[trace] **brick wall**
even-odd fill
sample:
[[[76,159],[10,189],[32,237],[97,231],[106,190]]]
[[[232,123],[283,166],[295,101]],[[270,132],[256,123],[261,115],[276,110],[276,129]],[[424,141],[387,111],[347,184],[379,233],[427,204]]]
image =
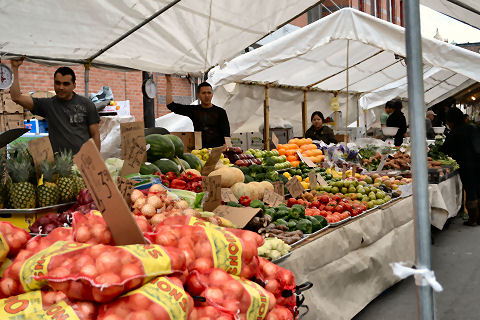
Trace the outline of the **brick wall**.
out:
[[[125,72],[121,72],[105,70],[97,68],[91,68],[89,78],[89,93],[96,93],[100,90],[102,86],[108,86],[112,89],[115,100],[130,100],[131,113],[138,120],[143,120],[143,115],[142,76],[141,71]],[[26,93],[40,91],[53,91],[53,74],[58,67],[50,67],[28,62],[24,62],[20,70],[19,78],[22,92]],[[191,86],[189,80],[184,78],[173,78],[173,93],[175,101],[182,103],[191,103]],[[158,96],[155,102],[155,111],[156,117],[163,115],[169,112],[165,105],[165,75],[154,73],[154,80],[157,84],[157,88]],[[84,80],[84,66],[71,66],[76,75],[76,93],[84,95],[85,91]]]

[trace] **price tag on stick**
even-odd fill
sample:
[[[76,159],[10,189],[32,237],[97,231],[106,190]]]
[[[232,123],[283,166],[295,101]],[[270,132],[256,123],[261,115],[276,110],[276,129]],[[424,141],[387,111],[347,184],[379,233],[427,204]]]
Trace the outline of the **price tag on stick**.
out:
[[[117,176],[117,187],[119,190],[125,201],[128,205],[130,205],[131,199],[131,195],[134,189],[134,187],[136,183],[134,180],[124,178],[124,177],[119,176],[118,178]]]
[[[317,183],[322,186],[327,186],[328,184],[324,179],[320,173],[319,172],[316,176],[317,180]]]
[[[141,244],[146,243],[142,233],[139,228],[120,192],[113,181],[105,164],[93,140],[89,139],[81,148],[79,152],[75,155],[74,160],[82,175],[95,203],[111,232],[116,245]]]
[[[124,163],[120,173],[121,176],[123,176],[134,173],[138,173],[141,165],[145,159],[146,151],[146,143],[144,131],[144,122],[130,122],[128,123],[121,123],[120,126],[121,134],[122,156]]]
[[[312,190],[318,186],[317,178],[317,174],[316,174],[315,170],[311,170],[309,173],[309,179],[310,189],[312,189]]]
[[[343,164],[342,169],[342,180],[345,180],[346,178],[347,165],[345,164]]]
[[[284,183],[281,181],[274,181],[276,182],[272,182],[272,184],[274,187],[274,192],[278,194],[282,197],[282,201],[284,198]]]
[[[289,192],[292,197],[296,198],[302,195],[305,189],[304,188],[296,177],[292,177],[286,184],[286,186]]]
[[[37,177],[41,176],[40,175],[40,165],[44,160],[48,160],[50,163],[54,163],[54,156],[50,141],[48,137],[43,137],[41,138],[33,139],[28,142],[29,146],[29,150],[34,162],[35,169],[36,169]]]
[[[282,203],[283,201],[283,197],[277,193],[273,191],[269,190],[266,190],[264,194],[263,201],[273,207],[275,207]]]
[[[225,143],[226,146],[230,148],[233,147],[231,139],[231,137],[224,137]]]
[[[386,162],[387,156],[388,155],[382,155],[381,159],[376,171],[378,172],[383,170],[383,168]]]
[[[298,155],[301,161],[302,161],[306,164],[311,168],[317,167],[316,166],[308,157],[304,157],[299,150],[298,152],[297,150],[297,155]]]
[[[243,208],[237,207],[233,207],[222,205],[215,208],[214,212],[217,216],[222,217],[232,222],[236,227],[241,228],[245,227],[251,219],[259,213],[261,209],[259,208],[241,207]]]
[[[203,188],[206,192],[207,197],[204,202],[203,209],[206,211],[212,211],[220,205],[222,201],[221,190],[221,176],[217,175],[213,175],[215,176],[206,177],[202,180]]]
[[[231,201],[232,202],[238,203],[238,201],[234,194],[233,193],[230,188],[221,188],[221,195],[222,201],[226,203]]]
[[[224,148],[222,145],[221,147],[217,147],[212,149],[210,153],[209,159],[206,162],[202,170],[202,174],[203,176],[207,176],[213,171],[214,171],[218,161],[219,161]]]

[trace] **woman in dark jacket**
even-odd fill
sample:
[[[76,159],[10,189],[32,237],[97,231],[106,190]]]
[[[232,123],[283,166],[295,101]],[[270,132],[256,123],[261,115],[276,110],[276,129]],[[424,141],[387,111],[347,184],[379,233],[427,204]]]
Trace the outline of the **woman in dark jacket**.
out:
[[[466,225],[473,226],[479,224],[480,211],[479,207],[480,203],[480,133],[478,128],[470,124],[466,124],[463,113],[459,109],[454,107],[449,110],[446,117],[446,121],[451,130],[447,136],[440,150],[456,160],[460,167],[459,171],[461,180],[466,193],[466,205],[468,212],[469,220],[465,222]]]
[[[305,138],[310,138],[313,140],[323,141],[327,144],[332,143],[337,143],[332,129],[326,126],[323,126],[323,122],[325,121],[323,114],[318,111],[314,111],[311,116],[312,126],[307,130],[305,134]]]
[[[401,146],[407,130],[407,124],[406,119],[404,115],[401,111],[402,107],[402,102],[399,100],[391,100],[386,103],[385,109],[389,116],[386,123],[386,127],[397,127],[399,128],[394,138],[394,146]]]

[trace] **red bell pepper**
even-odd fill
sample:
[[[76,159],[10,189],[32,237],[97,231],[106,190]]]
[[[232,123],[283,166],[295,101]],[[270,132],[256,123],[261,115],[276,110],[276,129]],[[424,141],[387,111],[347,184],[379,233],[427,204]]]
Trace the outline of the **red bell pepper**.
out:
[[[177,178],[177,174],[176,176],[175,172],[167,172],[165,176],[166,176],[166,180],[167,178],[170,182],[171,181]]]
[[[250,197],[246,196],[242,196],[241,198],[240,196],[239,203],[242,205],[247,207],[249,206],[251,201]]]
[[[165,187],[169,188],[170,186],[170,181],[168,179],[164,178],[163,180],[162,178],[162,183]]]
[[[186,172],[185,175],[186,180],[191,181],[195,181],[196,178],[199,177],[199,176],[192,172]]]
[[[174,179],[171,181],[170,188],[176,189],[180,189],[184,190],[186,187],[187,183],[184,181],[180,179]]]
[[[202,192],[203,188],[202,190],[202,182],[198,181],[194,181],[196,182],[191,182],[191,186],[192,190],[190,190],[197,193]]]

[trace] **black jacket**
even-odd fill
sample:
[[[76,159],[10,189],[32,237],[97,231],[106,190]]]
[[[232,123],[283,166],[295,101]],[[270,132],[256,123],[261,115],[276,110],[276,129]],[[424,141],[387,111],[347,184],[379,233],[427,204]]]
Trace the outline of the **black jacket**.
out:
[[[311,138],[312,140],[316,140],[325,142],[326,144],[333,143],[337,143],[336,138],[335,140],[334,132],[330,127],[324,126],[317,130],[312,126],[306,131],[305,136],[305,138]]]
[[[396,135],[394,137],[394,145],[396,146],[400,146],[403,142],[404,134],[405,134],[407,130],[407,126],[406,119],[403,113],[399,110],[397,110],[390,114],[388,118],[386,123],[387,127],[397,127],[399,128]]]

